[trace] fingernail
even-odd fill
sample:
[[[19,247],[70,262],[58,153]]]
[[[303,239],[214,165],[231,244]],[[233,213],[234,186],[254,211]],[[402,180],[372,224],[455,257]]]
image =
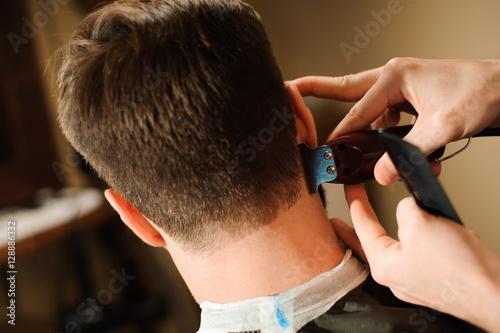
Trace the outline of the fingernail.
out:
[[[382,162],[376,166],[375,171],[376,178],[379,183],[383,185],[387,185],[391,184],[396,181],[399,177],[397,171],[394,166],[390,163],[384,161]]]

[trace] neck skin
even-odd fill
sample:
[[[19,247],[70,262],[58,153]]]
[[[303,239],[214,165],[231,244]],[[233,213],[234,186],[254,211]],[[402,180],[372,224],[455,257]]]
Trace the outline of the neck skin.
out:
[[[229,303],[262,296],[272,296],[306,283],[318,275],[334,268],[343,260],[344,252],[327,217],[318,194],[310,195],[304,183],[301,199],[291,208],[282,212],[268,225],[239,240],[232,242],[216,253],[205,256],[186,253],[174,241],[164,234],[170,254],[191,292],[198,303],[209,301],[216,303]]]

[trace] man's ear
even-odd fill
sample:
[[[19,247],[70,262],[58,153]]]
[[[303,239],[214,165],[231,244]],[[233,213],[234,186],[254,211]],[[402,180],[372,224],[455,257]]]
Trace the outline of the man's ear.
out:
[[[157,247],[165,247],[166,243],[165,240],[160,233],[151,222],[142,215],[134,206],[124,199],[116,192],[111,189],[105,190],[105,197],[111,205],[118,213],[123,221],[137,236],[150,245]]]
[[[296,125],[298,133],[298,143],[303,143],[307,144],[311,148],[317,148],[317,135],[313,117],[311,111],[307,108],[305,104],[302,96],[295,85],[286,81],[285,85],[291,106],[295,117]]]

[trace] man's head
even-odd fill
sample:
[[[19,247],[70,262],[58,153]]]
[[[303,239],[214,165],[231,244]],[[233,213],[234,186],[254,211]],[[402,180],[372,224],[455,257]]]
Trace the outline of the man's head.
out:
[[[66,137],[96,171],[113,189],[188,251],[210,251],[224,244],[228,237],[236,238],[269,223],[278,212],[294,204],[299,197],[301,172],[296,145],[297,131],[281,76],[259,17],[250,6],[239,1],[225,0],[164,0],[142,1],[124,0],[111,3],[88,16],[62,52],[64,59],[58,78],[60,123]]]

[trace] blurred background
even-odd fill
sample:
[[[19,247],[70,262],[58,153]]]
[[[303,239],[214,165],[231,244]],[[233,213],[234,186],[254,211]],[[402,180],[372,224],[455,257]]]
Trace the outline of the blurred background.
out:
[[[52,56],[68,39],[83,18],[100,0],[22,0],[3,3],[0,13],[0,288],[0,331],[7,332],[119,332],[149,331],[154,332],[196,332],[199,320],[199,310],[179,276],[166,251],[146,246],[126,228],[103,199],[102,191],[105,187],[66,143],[57,126],[54,95],[54,74],[58,65]],[[500,3],[493,0],[466,1],[462,0],[385,0],[359,1],[337,0],[247,0],[261,14],[285,80],[307,75],[339,76],[381,66],[394,57],[451,58],[499,58]],[[500,245],[496,240],[500,233],[500,225],[496,221],[500,178],[497,174],[499,138],[476,138],[465,152],[444,163],[440,181],[466,226],[477,231],[487,245],[500,255]],[[395,210],[398,202],[409,194],[401,183],[385,187],[369,181],[366,186],[379,218],[392,235],[396,237]],[[306,102],[314,114],[320,142],[324,141],[352,104],[308,98]],[[350,220],[341,185],[327,184],[327,214]],[[7,324],[5,310],[10,301],[9,271],[15,271],[16,326]],[[7,236],[8,221],[16,221],[16,262],[8,261]]]

